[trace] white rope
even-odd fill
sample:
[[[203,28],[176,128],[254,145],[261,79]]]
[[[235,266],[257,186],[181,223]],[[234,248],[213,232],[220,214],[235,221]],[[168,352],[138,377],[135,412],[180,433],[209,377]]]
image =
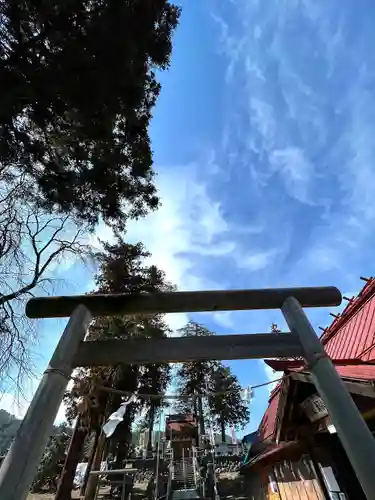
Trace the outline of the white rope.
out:
[[[185,399],[189,400],[192,399],[196,399],[199,397],[205,397],[229,394],[234,393],[239,391],[236,389],[224,391],[220,391],[212,392],[208,391],[203,393],[197,393],[190,395],[167,394],[163,393],[150,394],[144,393],[136,393],[129,391],[124,391],[108,387],[102,386],[97,386],[95,390],[117,394],[123,396],[130,396],[134,394],[139,398],[144,399]],[[253,386],[248,386],[240,389],[240,390],[248,401],[251,397],[253,390],[277,382],[290,375],[287,375],[278,379],[277,379]]]

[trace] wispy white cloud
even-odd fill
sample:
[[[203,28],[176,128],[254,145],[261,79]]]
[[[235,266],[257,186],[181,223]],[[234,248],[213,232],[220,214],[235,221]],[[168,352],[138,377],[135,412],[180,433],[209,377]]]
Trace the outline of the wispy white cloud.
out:
[[[184,327],[188,321],[188,317],[187,314],[182,313],[172,313],[166,315],[166,320],[170,329],[171,329],[171,336],[175,336],[178,335],[178,330]]]
[[[375,83],[374,57],[369,48],[375,40],[366,12],[360,13],[352,1],[338,4],[315,2],[311,0],[279,1],[270,10],[266,2],[250,2],[240,0],[234,3],[228,16],[226,1],[215,5],[215,20],[220,28],[221,50],[227,57],[226,83],[228,87],[227,128],[224,132],[223,149],[227,158],[235,158],[236,165],[246,165],[252,182],[251,187],[266,238],[273,234],[285,242],[285,229],[278,225],[281,220],[289,220],[289,245],[284,245],[290,255],[277,272],[273,266],[271,276],[274,281],[297,284],[335,283],[345,289],[359,288],[358,277],[360,273],[371,274],[371,249],[375,243],[372,229],[375,217],[375,148],[373,138],[375,134],[375,95],[372,91]],[[276,260],[274,247],[268,243],[248,258],[249,269],[266,269]],[[266,375],[272,377],[272,370],[267,367]]]
[[[219,312],[216,312],[212,314],[212,318],[214,322],[223,327],[226,329],[232,330],[234,326],[233,315],[234,314],[229,311],[223,311]],[[225,332],[228,333],[230,332]]]
[[[275,143],[275,139],[277,131],[277,121],[275,115],[275,111],[272,105],[264,99],[253,97],[251,97],[249,104],[249,112],[250,122],[252,126],[257,132],[261,138],[260,147],[267,151],[272,151]],[[257,153],[261,152],[260,150],[256,150]],[[246,68],[247,72],[248,68]]]
[[[28,397],[16,397],[14,393],[4,393],[0,395],[0,409],[4,410],[17,418],[17,419],[22,420],[26,414],[32,398],[32,394]],[[65,413],[66,409],[65,405],[62,403],[59,409],[55,419],[55,425],[57,425],[65,421],[66,421]]]
[[[239,266],[248,270],[249,271],[257,271],[265,269],[268,266],[273,263],[278,254],[279,253],[277,249],[274,249],[266,251],[268,250],[252,253],[248,255],[245,254],[243,260],[239,261]]]
[[[18,419],[23,419],[28,407],[28,403],[15,397],[15,395],[11,393],[5,393],[0,395],[0,409],[4,410],[13,415]]]
[[[167,279],[178,287],[179,291],[188,290],[217,289],[222,287],[220,275],[215,281],[196,271],[195,266],[199,259],[208,257],[213,259],[232,254],[236,248],[235,242],[229,237],[227,222],[221,212],[220,203],[213,201],[208,194],[206,185],[197,179],[196,167],[190,165],[185,167],[161,170],[157,179],[157,184],[162,203],[160,209],[141,220],[129,222],[127,234],[130,241],[142,241],[147,249],[151,252],[151,262],[166,272]],[[182,327],[188,320],[188,316],[184,314],[166,315],[170,326],[174,331]],[[102,226],[96,234],[96,238],[104,240],[111,239],[112,235],[107,227]]]
[[[267,387],[270,394],[273,391],[277,384],[277,380],[281,378],[284,374],[281,372],[274,371],[271,367],[264,363],[265,364],[263,364],[267,379],[271,382],[274,382],[267,385]]]
[[[275,170],[289,195],[304,203],[321,205],[323,211],[313,225],[328,216],[332,216],[332,225],[322,220],[328,235],[335,226],[351,235],[353,226],[346,221],[357,216],[357,223],[361,224],[358,215],[362,215],[362,226],[375,216],[375,184],[372,166],[375,156],[375,150],[373,145],[375,98],[370,89],[375,76],[369,63],[372,57],[366,49],[366,40],[371,38],[370,31],[362,31],[350,46],[347,40],[350,36],[350,7],[319,4],[306,0],[295,4],[279,2],[272,11],[260,3],[237,2],[234,16],[221,18],[219,8],[215,13],[215,19],[221,26],[222,46],[228,58],[228,67],[234,66],[232,84],[236,84],[244,115],[248,117],[248,127],[242,127],[243,136],[252,137],[244,154],[255,153],[258,159],[250,165],[252,173],[263,189],[271,187]],[[297,19],[301,20],[300,30],[308,30],[310,35],[296,37],[293,26]],[[237,106],[228,121],[231,128],[235,128],[233,121],[237,120]],[[266,82],[261,83],[255,73],[267,74]],[[246,107],[242,96],[247,94],[251,96]],[[362,28],[369,28],[364,19]],[[227,139],[227,143],[233,148],[233,144]],[[340,206],[346,208],[339,213]]]
[[[192,254],[215,257],[230,254],[234,248],[234,242],[229,239],[227,234],[228,226],[221,212],[220,204],[211,200],[205,185],[197,180],[193,166],[188,166],[183,169],[163,170],[158,175],[158,186],[162,204],[160,209],[142,220],[130,222],[128,231],[128,235],[131,240],[143,241],[146,247],[152,253],[152,261],[165,271],[168,279],[177,285],[181,291],[196,288],[201,289],[206,287],[205,278],[196,274],[193,268],[194,260]]]
[[[314,167],[311,162],[307,159],[303,151],[297,147],[288,147],[288,148],[272,151],[270,158],[271,165],[280,176],[287,192],[294,198],[304,203],[313,204],[310,192],[311,184],[311,180],[314,174]]]
[[[198,177],[199,168],[192,166],[170,169],[161,169],[157,179],[157,183],[162,203],[160,209],[141,220],[129,222],[127,234],[130,241],[142,241],[151,253],[151,262],[165,271],[167,279],[178,286],[178,290],[201,290],[222,289],[234,286],[223,273],[217,272],[214,278],[209,276],[202,263],[207,262],[221,271],[223,259],[230,259],[238,269],[244,269],[248,272],[260,271],[270,265],[284,251],[285,246],[276,250],[256,245],[246,249],[241,242],[245,239],[260,238],[264,230],[262,223],[256,218],[245,225],[228,222],[223,212],[221,203],[211,197],[208,191],[207,184]],[[233,325],[231,312],[213,314],[212,319],[220,325],[230,329]],[[171,329],[175,330],[183,326],[188,319],[186,314],[169,316]],[[103,227],[96,233],[96,238],[107,240],[112,237],[108,228]]]

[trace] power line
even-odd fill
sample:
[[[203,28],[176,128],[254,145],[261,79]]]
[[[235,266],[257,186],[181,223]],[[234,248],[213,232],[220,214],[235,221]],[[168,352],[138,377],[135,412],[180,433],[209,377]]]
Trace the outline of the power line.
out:
[[[237,390],[232,390],[215,392],[207,391],[203,393],[198,393],[191,395],[166,394],[162,393],[151,394],[145,393],[137,393],[130,391],[125,391],[108,387],[102,386],[97,386],[95,390],[116,394],[122,396],[130,396],[134,394],[138,397],[142,399],[196,399],[199,397],[207,397],[212,396],[229,394],[237,392]],[[242,391],[250,390],[250,396],[252,390],[272,384],[273,384],[291,376],[294,372],[276,379],[252,386],[241,388],[241,392]]]

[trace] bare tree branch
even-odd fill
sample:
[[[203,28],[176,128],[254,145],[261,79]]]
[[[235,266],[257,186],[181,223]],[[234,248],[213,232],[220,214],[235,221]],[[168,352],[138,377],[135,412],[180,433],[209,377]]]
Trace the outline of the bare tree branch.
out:
[[[36,292],[51,293],[51,288],[58,279],[56,275],[58,265],[64,262],[73,263],[78,259],[84,262],[91,253],[86,237],[87,233],[84,227],[77,227],[71,218],[54,213],[48,213],[31,203],[25,193],[32,190],[23,177],[6,178],[0,174],[0,378],[8,377],[20,391],[23,377],[33,375],[33,347],[37,339],[35,325],[24,316],[25,301]]]

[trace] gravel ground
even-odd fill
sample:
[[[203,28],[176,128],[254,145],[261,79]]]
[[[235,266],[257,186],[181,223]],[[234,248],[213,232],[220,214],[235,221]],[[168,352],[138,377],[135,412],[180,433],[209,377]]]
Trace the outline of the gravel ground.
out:
[[[53,494],[34,494],[30,493],[27,498],[27,500],[54,500],[55,495]],[[73,498],[78,498],[79,492],[73,492],[72,497]]]
[[[34,494],[30,493],[28,496],[27,500],[54,500],[55,495],[53,494]],[[146,488],[147,488],[147,483],[138,483],[138,481],[135,485],[136,491],[135,490],[135,495],[136,499],[144,497]],[[79,498],[79,490],[72,492],[72,498]]]

